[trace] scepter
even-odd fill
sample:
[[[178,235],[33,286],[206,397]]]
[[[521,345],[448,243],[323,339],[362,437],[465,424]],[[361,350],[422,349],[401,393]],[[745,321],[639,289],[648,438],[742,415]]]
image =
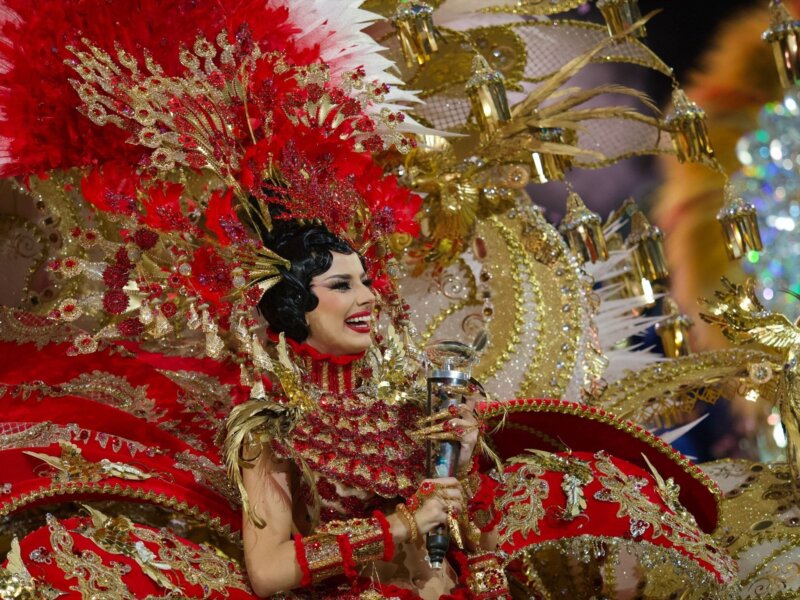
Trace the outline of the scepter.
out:
[[[478,354],[484,347],[488,339],[485,331],[480,331],[471,346],[454,340],[436,340],[426,345],[425,350],[427,373],[427,411],[430,416],[463,403],[470,383],[472,366]],[[453,440],[444,440],[435,445],[429,439],[426,443],[426,470],[429,478],[455,477],[457,471],[461,442]],[[450,535],[445,525],[440,525],[426,535],[426,544],[429,565],[434,569],[441,569],[450,543]]]

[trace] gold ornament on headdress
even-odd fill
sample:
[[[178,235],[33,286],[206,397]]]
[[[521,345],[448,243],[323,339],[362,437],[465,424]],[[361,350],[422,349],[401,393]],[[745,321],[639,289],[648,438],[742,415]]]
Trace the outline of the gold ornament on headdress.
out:
[[[669,272],[663,246],[663,234],[659,228],[651,224],[640,210],[636,210],[631,217],[631,232],[626,241],[626,245],[633,250],[633,256],[637,271],[644,278],[653,283],[668,278]]]
[[[290,261],[281,257],[269,248],[262,247],[255,250],[250,257],[250,262],[245,265],[248,269],[249,275],[246,285],[251,286],[258,286],[264,294],[272,287],[281,281],[282,275],[280,268],[289,269],[291,265]]]
[[[536,183],[544,183],[563,180],[566,172],[572,168],[573,158],[567,154],[558,154],[541,150],[530,152],[528,161],[531,169],[531,180]],[[531,130],[533,136],[542,143],[551,143],[563,146],[575,146],[577,142],[577,136],[573,130],[555,127],[535,127]]]
[[[393,16],[392,21],[396,28],[405,60],[409,69],[415,65],[421,65],[429,61],[434,53],[438,51],[438,47],[436,37],[437,33],[433,23],[433,10],[431,6],[422,2],[401,2]]]
[[[505,79],[502,73],[493,69],[482,55],[476,55],[473,60],[473,74],[466,85],[466,94],[472,107],[472,113],[483,135],[488,136],[498,129],[501,123],[509,121],[511,117],[505,85]]]
[[[771,20],[770,27],[762,34],[762,39],[771,45],[780,81],[783,88],[788,89],[795,85],[800,79],[800,21],[794,20],[780,0],[771,0],[770,4]]]
[[[664,355],[670,358],[676,358],[689,355],[691,352],[689,345],[688,335],[689,329],[693,326],[693,322],[691,318],[684,314],[680,313],[677,303],[671,297],[666,297],[663,301],[663,311],[666,318],[655,325],[655,331],[662,343]]]
[[[642,18],[641,12],[638,4],[638,0],[598,0],[596,5],[605,19],[610,36],[631,35],[640,38],[644,38],[647,33],[643,24],[635,26]]]
[[[67,62],[83,79],[70,81],[84,104],[80,110],[94,123],[101,126],[111,123],[128,130],[132,121],[138,128],[133,141],[153,150],[150,156],[151,165],[165,173],[180,165],[211,170],[244,201],[247,197],[232,173],[239,168],[240,146],[221,111],[202,108],[210,104],[217,108],[232,102],[247,105],[246,85],[215,86],[211,74],[229,68],[241,68],[260,58],[262,52],[255,44],[239,66],[234,63],[235,46],[229,42],[227,32],[223,31],[216,38],[217,47],[204,38],[198,38],[192,49],[184,48],[180,54],[180,62],[188,71],[184,77],[167,77],[160,66],[146,53],[144,72],[135,57],[121,49],[117,49],[117,60],[87,40],[82,40],[86,51],[69,45],[68,49],[76,58]],[[179,114],[170,107],[170,99],[178,97],[184,103]],[[192,139],[192,151],[187,151],[186,136]]]
[[[608,255],[600,217],[586,207],[579,195],[572,191],[567,198],[567,212],[559,227],[559,231],[565,236],[572,251],[584,262],[589,261],[593,263],[607,259]]]
[[[714,152],[708,136],[705,112],[687,97],[684,91],[680,89],[675,89],[672,96],[673,112],[665,118],[665,126],[670,131],[677,157],[682,162],[708,162],[714,160]]]
[[[728,256],[730,260],[737,260],[741,258],[749,251],[759,251],[763,249],[755,207],[736,194],[732,184],[728,182],[725,186],[725,204],[716,216],[722,227]]]

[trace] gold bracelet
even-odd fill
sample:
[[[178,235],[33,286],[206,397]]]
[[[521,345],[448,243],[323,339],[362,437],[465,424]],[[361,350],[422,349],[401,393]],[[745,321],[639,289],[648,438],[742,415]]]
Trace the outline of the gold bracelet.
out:
[[[406,506],[407,505],[401,503],[396,506],[396,511],[399,517],[405,522],[409,532],[410,542],[415,545],[419,539],[420,535],[416,522],[412,514]]]
[[[474,496],[480,487],[481,481],[478,473],[468,473],[465,477],[459,477],[459,482],[465,495],[465,500],[471,500]]]

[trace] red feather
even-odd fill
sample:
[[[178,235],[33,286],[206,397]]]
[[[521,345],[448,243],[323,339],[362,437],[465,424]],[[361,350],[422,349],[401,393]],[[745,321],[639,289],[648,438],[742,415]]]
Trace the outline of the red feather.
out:
[[[96,126],[77,111],[81,101],[68,81],[77,75],[64,61],[72,57],[66,46],[82,47],[81,38],[87,38],[96,46],[114,55],[115,43],[142,61],[145,47],[168,76],[183,72],[178,56],[181,45],[191,47],[199,34],[212,41],[223,28],[242,39],[249,38],[266,51],[279,50],[290,64],[307,64],[319,59],[318,48],[298,46],[292,41],[294,30],[286,8],[270,6],[269,0],[217,0],[209,3],[192,0],[115,0],[111,9],[107,0],[60,0],[41,3],[24,0],[2,0],[0,7],[0,146],[0,176],[28,175],[56,169],[102,163],[113,158],[136,164],[146,153],[141,147],[126,143],[129,135],[114,125]]]
[[[139,187],[139,177],[130,165],[122,161],[111,161],[94,169],[81,180],[81,190],[85,199],[99,210],[117,214],[132,215],[137,212],[136,198]]]
[[[233,203],[233,190],[229,189],[225,191],[215,191],[210,197],[205,215],[206,227],[215,234],[219,242],[224,246],[242,243],[250,239],[248,235],[236,214]]]

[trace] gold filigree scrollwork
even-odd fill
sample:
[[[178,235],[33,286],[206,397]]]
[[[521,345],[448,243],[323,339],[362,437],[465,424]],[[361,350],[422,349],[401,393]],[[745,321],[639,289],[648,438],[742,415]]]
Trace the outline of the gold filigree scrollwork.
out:
[[[240,499],[237,491],[230,481],[223,465],[218,465],[204,455],[197,455],[187,451],[183,451],[175,455],[175,468],[192,473],[196,482],[206,486],[223,496],[234,506],[240,505]]]
[[[625,474],[603,451],[595,454],[596,460],[595,465],[598,471],[603,474],[599,478],[602,488],[595,493],[595,499],[606,502],[618,503],[619,507],[617,517],[629,519],[631,536],[635,539],[640,538],[650,529],[653,538],[664,538],[674,545],[685,549],[699,559],[711,565],[727,580],[732,579],[736,571],[735,562],[726,554],[718,550],[712,538],[700,530],[689,512],[678,503],[677,496],[679,490],[674,482],[668,485],[655,473],[656,486],[648,478]],[[655,488],[663,504],[653,501],[644,491]]]
[[[529,450],[527,454],[516,456],[510,462],[515,463],[519,462],[529,465],[535,465],[548,472],[563,473],[563,478],[561,484],[561,488],[565,495],[566,499],[565,505],[559,517],[564,520],[571,520],[581,515],[587,506],[583,488],[593,481],[594,477],[591,467],[586,461],[578,459],[568,454],[561,455],[539,450]]]
[[[234,564],[218,555],[213,549],[202,546],[194,547],[188,545],[167,529],[154,530],[136,526],[127,518],[121,516],[109,517],[100,511],[87,506],[93,525],[77,532],[91,539],[100,547],[113,554],[120,554],[134,560],[148,577],[161,587],[173,593],[182,592],[170,572],[179,572],[190,585],[200,585],[204,591],[204,597],[210,596],[212,592],[219,592],[229,588],[247,590],[241,571]]]
[[[497,508],[504,516],[503,527],[501,531],[500,544],[507,542],[517,533],[526,536],[533,532],[539,534],[539,522],[545,517],[545,511],[543,503],[548,497],[550,491],[548,483],[539,477],[545,475],[545,469],[536,463],[529,463],[512,472],[508,472],[504,477],[504,494],[496,498],[495,503]]]
[[[0,341],[9,341],[21,344],[26,343],[35,343],[38,350],[51,343],[61,343],[71,340],[75,333],[67,324],[57,323],[48,319],[20,310],[0,305]]]
[[[166,411],[157,409],[155,400],[147,396],[147,385],[134,386],[124,377],[98,370],[94,370],[80,375],[72,379],[57,385],[48,385],[41,382],[23,383],[20,387],[22,394],[36,391],[48,396],[78,396],[125,411],[148,422],[155,422],[164,416]]]
[[[23,452],[28,455],[41,460],[56,470],[53,480],[61,482],[83,481],[88,482],[98,482],[111,477],[122,479],[138,481],[149,479],[155,476],[136,466],[127,463],[115,462],[105,458],[96,463],[83,458],[80,448],[69,442],[60,441],[61,456],[57,457],[47,454],[29,451]]]
[[[529,580],[525,587],[537,597],[547,600],[559,598],[615,598],[627,596],[631,590],[638,589],[641,597],[656,600],[679,598],[683,600],[733,600],[740,597],[737,586],[728,582],[719,582],[707,568],[690,560],[677,549],[629,539],[585,535],[545,541],[527,549],[521,556],[524,572]]]
[[[126,570],[124,565],[120,563],[104,564],[101,557],[97,553],[87,549],[79,552],[74,548],[74,539],[67,529],[53,516],[48,515],[47,523],[51,533],[50,542],[58,568],[69,578],[78,580],[73,588],[84,598],[116,598],[122,600],[135,600],[135,597],[123,580]]]
[[[630,371],[622,378],[610,384],[597,403],[606,410],[623,418],[639,423],[673,424],[677,422],[693,408],[697,400],[714,401],[719,397],[716,393],[698,393],[696,388],[705,387],[714,388],[727,379],[749,377],[748,365],[774,364],[774,356],[759,350],[733,348],[724,350],[700,353],[663,362],[659,362],[634,372]]]

